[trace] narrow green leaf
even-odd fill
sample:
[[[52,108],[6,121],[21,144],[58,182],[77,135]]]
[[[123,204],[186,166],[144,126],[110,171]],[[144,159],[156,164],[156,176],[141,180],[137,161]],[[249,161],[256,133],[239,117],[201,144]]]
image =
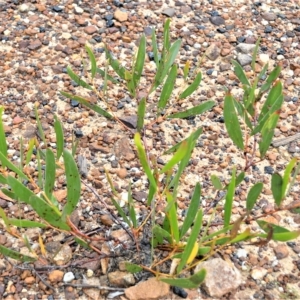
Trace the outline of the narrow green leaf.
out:
[[[165,82],[161,92],[160,98],[158,102],[159,113],[165,108],[168,101],[173,91],[176,79],[177,73],[177,66],[174,64],[171,69],[169,74]]]
[[[283,181],[283,180],[280,174],[276,173],[274,173],[273,175],[272,173],[271,185],[271,189],[276,205],[279,207],[281,203],[282,199]]]
[[[16,260],[24,262],[32,262],[36,261],[36,258],[31,257],[26,255],[24,255],[20,253],[10,249],[1,245],[0,246],[0,253],[5,256],[7,256]]]
[[[137,131],[140,132],[142,131],[144,124],[145,115],[146,107],[146,98],[142,98],[139,103],[138,106],[138,111],[137,116],[138,114],[137,125]]]
[[[9,219],[9,223],[14,226],[22,228],[36,228],[36,227],[40,228],[44,228],[48,227],[47,225],[39,222],[27,220],[17,219],[10,218],[12,219]]]
[[[229,226],[232,212],[232,205],[234,197],[235,191],[236,171],[234,167],[232,174],[232,177],[230,182],[228,186],[225,203],[224,210],[224,227],[225,227]]]
[[[54,117],[55,119],[54,126],[56,137],[56,144],[57,152],[56,157],[58,160],[61,156],[63,152],[64,146],[64,137],[63,128],[61,123],[56,115]]]
[[[179,95],[179,99],[183,99],[191,95],[199,86],[201,82],[202,78],[202,74],[200,71],[196,76],[193,82]]]
[[[199,128],[191,134],[190,137],[189,137],[180,142],[173,146],[169,149],[163,153],[163,155],[170,154],[174,152],[179,148],[183,141],[187,141],[190,138],[194,141],[196,141],[202,132],[202,128]]]
[[[281,67],[280,66],[276,66],[269,75],[265,83],[261,86],[259,94],[263,94],[265,92],[269,90],[272,84],[279,76],[281,71]]]
[[[244,179],[245,177],[245,172],[241,172],[236,178],[235,186],[237,187]]]
[[[159,66],[159,62],[158,49],[156,38],[155,31],[154,27],[152,30],[152,49],[154,57],[154,61],[155,61],[157,67]]]
[[[177,273],[180,273],[187,262],[190,256],[196,242],[202,226],[203,211],[200,209],[197,214],[196,218],[195,218],[193,227],[192,228],[190,236],[188,239],[187,243],[182,254],[181,260],[177,268]]]
[[[8,218],[5,212],[2,208],[1,206],[0,209],[0,217],[2,218],[5,225],[8,230],[10,230],[10,223]]]
[[[119,81],[115,79],[111,76],[107,74],[106,73],[107,80],[111,81],[112,83],[117,84]],[[96,71],[96,72],[104,78],[105,76],[105,71],[104,71],[101,69],[97,68]]]
[[[80,198],[81,189],[81,185],[80,176],[77,166],[77,165],[72,155],[69,151],[65,150],[64,149],[63,154],[64,162],[67,187],[67,202],[65,206],[64,207],[62,215],[63,219],[67,218],[66,217],[71,215],[71,214],[75,209],[77,205]]]
[[[198,256],[204,256],[210,252],[211,251],[211,247],[199,247],[198,252]]]
[[[106,55],[106,57],[109,61],[110,65],[113,69],[119,76],[121,79],[125,80],[125,68],[121,66],[118,60],[113,58],[112,54],[111,54],[106,45],[105,49]]]
[[[178,287],[185,288],[189,289],[198,288],[200,285],[204,280],[206,275],[206,271],[207,270],[203,269],[201,270],[190,277],[188,278],[159,278],[159,280],[168,284],[172,286],[176,286]]]
[[[111,119],[114,117],[109,113],[98,106],[98,105],[90,103],[88,100],[79,96],[73,95],[66,92],[61,91],[60,93],[64,96],[70,99],[76,100],[77,101],[83,105],[84,105],[96,112],[105,117]]]
[[[260,228],[266,232],[266,233],[270,233],[271,228],[274,234],[281,233],[287,233],[292,232],[287,229],[283,227],[276,225],[272,223],[269,223],[263,220],[256,220],[256,221]]]
[[[139,265],[128,262],[125,262],[125,267],[128,272],[133,273],[137,273],[143,270],[144,269],[140,266]]]
[[[261,158],[263,158],[268,150],[271,143],[274,135],[274,131],[277,124],[279,118],[279,114],[276,112],[275,113],[271,115],[264,125],[261,131],[261,140],[259,143],[259,147]]]
[[[3,184],[7,184],[7,178],[1,174],[0,175],[0,183]]]
[[[256,183],[254,186],[253,185],[249,191],[246,201],[246,208],[249,213],[253,208],[263,188],[263,183]]]
[[[135,228],[137,228],[137,221],[136,214],[135,210],[134,203],[132,196],[131,185],[129,185],[128,192],[128,207],[130,219],[132,223],[132,227]]]
[[[245,230],[245,231],[239,234],[233,239],[229,242],[232,244],[233,244],[243,241],[247,240],[251,238],[251,231],[248,229]]]
[[[2,156],[7,157],[7,146],[5,133],[4,128],[2,117],[4,111],[4,107],[2,106],[0,106],[0,152],[4,155]]]
[[[255,70],[255,64],[257,56],[258,51],[261,38],[259,37],[256,43],[252,56],[252,60],[251,67],[254,72]]]
[[[290,180],[290,176],[292,171],[297,163],[297,158],[293,158],[287,166],[284,172],[282,186],[282,199],[284,199],[286,195],[288,185]]]
[[[185,235],[190,228],[194,221],[200,205],[201,201],[201,187],[199,182],[198,182],[195,187],[194,192],[192,196],[191,201],[189,205],[187,213],[180,231],[180,240]]]
[[[186,154],[188,150],[188,146],[186,141],[183,141],[178,149],[171,159],[166,163],[162,169],[161,168],[160,174],[162,174],[168,171],[173,168],[176,164],[180,162]]]
[[[149,190],[147,202],[147,205],[150,206],[155,199],[156,187],[155,185],[155,187],[151,185],[150,184]]]
[[[172,243],[172,239],[170,233],[159,226],[158,225],[154,225],[152,231],[154,236],[158,243],[159,244],[163,244],[163,239],[165,238],[170,244]]]
[[[215,102],[211,100],[209,100],[199,105],[186,110],[186,111],[173,114],[169,115],[168,118],[185,118],[201,114],[209,110],[214,106],[215,106]]]
[[[137,148],[138,155],[139,159],[144,171],[145,172],[150,183],[156,191],[157,186],[149,165],[148,162],[145,150],[143,146],[141,141],[141,137],[139,133],[136,133],[134,137],[134,141]]]
[[[260,114],[258,118],[259,123],[267,113],[271,110],[270,114],[279,109],[281,109],[280,108],[282,104],[281,100],[283,87],[282,88],[282,84],[279,80],[272,88],[269,93],[265,102],[261,110]]]
[[[97,68],[96,63],[96,59],[92,50],[86,45],[85,44],[85,49],[87,52],[89,56],[91,64],[91,75],[93,79],[95,77]]]
[[[286,242],[292,240],[294,240],[298,238],[300,234],[300,233],[299,229],[298,231],[287,232],[281,233],[275,233],[272,235],[272,239],[276,241]]]
[[[170,19],[167,19],[164,25],[164,29],[163,36],[164,40],[163,41],[163,47],[165,52],[167,53],[170,47],[170,35],[169,37],[170,28],[169,30],[170,24]]]
[[[244,148],[243,138],[241,129],[237,115],[234,103],[234,99],[231,94],[227,93],[225,97],[224,108],[224,119],[226,128],[228,133],[230,137],[234,143],[239,149],[243,150]]]
[[[113,198],[111,198],[111,200],[113,203],[113,204],[117,210],[119,214],[128,225],[130,227],[132,227],[132,224],[128,217],[126,215],[124,211],[117,201]]]
[[[45,156],[43,151],[39,149],[38,148],[37,155],[37,161],[38,177],[38,185],[41,190],[43,190],[44,181],[43,180],[43,173],[41,163],[41,157]]]
[[[146,40],[145,35],[142,35],[139,46],[137,56],[134,67],[133,68],[133,75],[132,77],[134,89],[136,89],[141,77],[143,71],[145,58],[146,52]]]
[[[32,157],[33,150],[36,142],[36,138],[31,138],[33,139],[30,139],[28,146],[28,150],[26,154],[26,157],[25,164],[28,165]]]
[[[22,178],[29,181],[28,177],[17,167],[10,161],[6,158],[2,152],[0,152],[0,160],[2,164],[3,167],[6,167],[18,175]]]
[[[215,175],[211,175],[211,180],[213,185],[215,189],[220,190],[224,189],[223,188],[222,184],[219,178]]]
[[[233,228],[233,225],[228,225],[230,226],[225,227],[210,234],[202,237],[200,241],[202,243],[211,239],[213,239],[213,238],[228,232]]]
[[[242,103],[238,101],[234,101],[234,104],[237,111],[240,117],[243,119],[250,130],[253,130],[253,127],[250,118],[251,116]]]
[[[73,71],[69,65],[67,68],[67,72],[70,77],[74,82],[80,86],[89,90],[93,90],[92,86],[90,86],[87,82],[82,79],[76,74]]]
[[[237,61],[233,60],[232,59],[232,63],[234,66],[234,72],[236,76],[237,76],[241,83],[245,85],[250,86],[250,83],[242,67]]]
[[[74,237],[74,239],[78,244],[79,245],[87,249],[91,249],[88,243],[82,239],[78,238],[79,237]]]
[[[176,201],[169,192],[166,193],[168,205],[166,209],[166,214],[169,220],[171,232],[171,235],[176,244],[179,242],[179,232],[177,216],[176,205]]]
[[[56,166],[54,154],[49,148],[46,151],[46,164],[45,175],[44,190],[47,197],[47,198],[51,200],[52,198],[52,194],[54,186],[55,180]]]

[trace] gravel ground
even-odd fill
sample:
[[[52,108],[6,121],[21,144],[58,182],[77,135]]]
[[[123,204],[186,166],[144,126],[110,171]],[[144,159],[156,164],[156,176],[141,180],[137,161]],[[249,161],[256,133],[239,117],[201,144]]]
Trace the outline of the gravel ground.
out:
[[[133,178],[134,198],[141,204],[139,212],[142,217],[147,211],[143,205],[146,180],[141,174],[128,133],[120,124],[108,120],[61,96],[58,92],[62,90],[72,93],[84,95],[81,88],[73,84],[66,72],[68,64],[79,74],[83,71],[81,61],[84,46],[87,42],[94,50],[99,66],[104,65],[103,43],[107,43],[116,57],[129,66],[140,35],[144,32],[149,41],[153,26],[160,37],[167,15],[171,18],[171,35],[173,39],[182,38],[182,46],[178,63],[182,66],[188,59],[195,65],[206,54],[200,66],[203,76],[201,87],[188,103],[181,103],[181,110],[211,98],[217,104],[209,113],[191,120],[178,120],[155,125],[145,133],[149,149],[155,154],[185,137],[196,128],[203,126],[203,131],[184,180],[178,206],[182,209],[187,209],[190,191],[199,180],[202,185],[205,205],[209,206],[214,192],[209,179],[211,174],[223,176],[224,181],[228,180],[229,172],[233,165],[243,165],[243,159],[227,136],[222,117],[224,86],[230,87],[235,95],[240,94],[230,61],[237,58],[250,77],[252,72],[245,56],[260,36],[261,42],[255,71],[259,72],[263,64],[268,62],[270,67],[280,63],[283,69],[281,79],[284,84],[285,100],[274,140],[291,137],[298,137],[300,122],[299,110],[300,100],[300,7],[298,1],[260,1],[242,0],[182,1],[80,0],[56,1],[40,0],[34,1],[0,0],[0,104],[5,106],[4,122],[12,160],[19,160],[20,135],[26,141],[37,134],[33,107],[37,105],[48,142],[54,147],[55,143],[52,127],[55,113],[61,119],[65,128],[67,145],[70,146],[73,130],[80,139],[78,153],[86,160],[88,170],[84,180],[93,186],[94,193],[83,184],[82,200],[72,221],[83,231],[95,230],[99,238],[109,235],[115,238],[111,243],[94,242],[103,253],[111,253],[112,247],[117,258],[101,258],[98,254],[77,248],[67,242],[62,250],[60,242],[66,236],[54,234],[51,230],[44,231],[29,229],[24,232],[33,244],[38,247],[38,237],[41,233],[48,253],[61,251],[60,261],[54,261],[49,257],[45,258],[45,264],[52,267],[43,268],[42,262],[34,268],[26,266],[16,266],[14,262],[0,258],[0,298],[11,299],[104,299],[108,292],[118,291],[91,289],[63,285],[68,282],[85,284],[124,287],[124,283],[115,281],[114,272],[122,271],[122,261],[134,258],[136,249],[128,247],[126,251],[114,241],[119,240],[130,245],[128,237],[122,228],[115,224],[108,211],[112,207],[110,199],[111,192],[103,169],[108,169],[119,193],[125,198],[129,178]],[[224,260],[231,260],[243,275],[243,282],[237,290],[225,295],[223,299],[300,299],[300,240],[285,244],[272,242],[261,248],[248,245],[227,248],[222,254]],[[281,170],[292,157],[299,157],[300,142],[296,139],[283,145],[271,147],[267,158],[248,174],[249,182],[262,181],[268,185],[272,173]],[[120,118],[128,118],[130,123],[137,107],[120,86],[109,86],[109,104],[112,111]],[[7,200],[2,197],[0,204],[10,216],[34,219],[34,214],[29,209]],[[267,220],[295,230],[299,228],[300,221],[299,214],[279,213]],[[0,243],[25,253],[27,248],[18,240],[13,238],[1,228],[0,233]],[[234,202],[233,212],[236,216],[243,211],[248,185],[244,182]],[[257,212],[267,212],[273,209],[270,190],[266,188],[258,206]],[[58,200],[63,201],[66,195],[63,177],[60,176],[56,187]],[[214,299],[202,291],[190,291],[188,297],[192,299]],[[153,78],[153,65],[148,57],[144,86]],[[297,182],[288,201],[299,200],[299,186]],[[145,278],[129,278],[126,284],[131,285]],[[146,264],[149,249],[145,246],[143,259]],[[165,298],[174,299],[178,297],[171,293]],[[97,99],[91,95],[86,95],[92,102]],[[153,110],[156,106],[149,101],[149,108]],[[153,299],[149,288],[149,299]],[[33,167],[31,174],[36,175]]]

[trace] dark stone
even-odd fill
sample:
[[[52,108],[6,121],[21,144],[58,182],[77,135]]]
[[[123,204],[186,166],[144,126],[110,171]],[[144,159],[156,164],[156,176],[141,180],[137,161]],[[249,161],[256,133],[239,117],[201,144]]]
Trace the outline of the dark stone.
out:
[[[94,38],[93,39],[98,43],[100,43],[102,41],[102,37],[97,35],[92,37]]]
[[[235,28],[235,25],[234,24],[230,24],[225,26],[226,30],[231,30]]]
[[[242,43],[245,42],[246,38],[243,36],[241,36],[237,38],[238,43]]]
[[[224,32],[225,34],[226,30],[225,28],[218,28],[217,30],[218,32],[223,34]]]
[[[187,298],[188,294],[183,288],[178,287],[174,286],[173,289],[173,293],[177,295],[182,298]]]
[[[57,6],[53,6],[52,9],[53,11],[58,13],[63,11],[63,8],[61,6],[55,5]]]
[[[117,108],[117,109],[121,109],[124,108],[124,104],[122,103],[118,103]]]
[[[287,31],[286,34],[288,37],[295,37],[295,33],[292,31]]]
[[[40,34],[41,33],[47,32],[46,31],[45,27],[39,27]]]
[[[217,16],[219,16],[220,15],[218,11],[214,10],[209,13],[212,17]]]
[[[153,28],[148,26],[149,27],[145,27],[144,30],[144,32],[146,36],[151,36],[152,34]]]
[[[114,20],[112,19],[114,18],[113,14],[107,14],[109,15],[105,15],[104,18],[106,21]]]
[[[197,25],[196,27],[198,28],[196,29],[203,30],[206,28],[204,25]]]
[[[117,168],[118,166],[118,161],[117,160],[113,160],[112,162],[111,160],[111,167],[113,168]]]
[[[279,55],[284,55],[285,54],[285,50],[281,48],[280,48],[276,50],[276,53]]]
[[[273,27],[271,26],[266,26],[265,29],[265,31],[263,32],[267,33],[271,33],[273,31]]]
[[[212,74],[214,70],[215,69],[208,69],[206,72],[207,75],[212,75]]]
[[[154,61],[154,53],[152,52],[148,52],[147,54],[150,61]]]
[[[116,7],[122,7],[123,6],[123,2],[122,4],[119,0],[114,0],[113,3]]]
[[[84,136],[83,132],[79,129],[77,129],[74,131],[74,135],[75,133],[76,138],[80,138]]]
[[[300,26],[296,27],[293,29],[298,32],[300,32]]]
[[[78,107],[79,106],[79,102],[75,100],[71,100],[71,106],[74,107]]]
[[[146,192],[140,191],[135,191],[133,192],[132,193],[132,198],[136,200],[136,201],[143,202],[145,200],[147,200],[148,194]]]
[[[274,171],[273,167],[269,166],[265,166],[264,169],[265,174],[270,174],[270,175],[274,173]]]
[[[106,26],[109,27],[113,27],[114,25],[114,21],[113,20],[109,20],[106,22]]]

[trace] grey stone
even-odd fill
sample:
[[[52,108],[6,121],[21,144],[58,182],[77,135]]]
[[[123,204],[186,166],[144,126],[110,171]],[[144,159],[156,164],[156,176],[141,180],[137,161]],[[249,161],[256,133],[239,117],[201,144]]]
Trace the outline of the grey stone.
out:
[[[225,21],[222,17],[218,16],[213,16],[211,17],[210,18],[210,22],[215,25],[217,26],[222,25],[226,24],[225,23]]]
[[[162,13],[162,14],[167,16],[169,17],[173,17],[175,14],[175,9],[173,8],[167,8],[163,10]]]
[[[237,59],[237,61],[242,65],[240,66],[245,66],[251,63],[252,61],[252,57],[250,55],[246,54],[238,54]]]
[[[264,13],[261,15],[263,19],[267,20],[268,21],[272,21],[276,20],[277,16],[275,15],[277,14],[271,13],[265,12],[267,13]]]
[[[221,50],[216,44],[211,44],[213,45],[210,45],[206,52],[206,56],[211,60],[214,61],[219,57]]]
[[[195,269],[195,273],[199,271],[204,268],[207,272],[205,279],[201,287],[212,297],[221,297],[226,294],[235,290],[242,284],[242,277],[240,272],[234,265],[230,265],[225,261],[220,258],[215,258],[198,264]]]
[[[237,45],[236,50],[241,53],[247,54],[251,54],[253,51],[255,47],[255,44],[254,44],[241,43]]]

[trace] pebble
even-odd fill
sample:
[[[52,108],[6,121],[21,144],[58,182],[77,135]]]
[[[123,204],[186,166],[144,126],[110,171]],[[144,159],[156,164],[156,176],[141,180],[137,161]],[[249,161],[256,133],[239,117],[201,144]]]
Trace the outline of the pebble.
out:
[[[54,283],[58,282],[61,282],[64,276],[64,272],[60,270],[55,270],[51,271],[48,275],[48,278],[50,282]]]
[[[252,61],[252,56],[251,56],[247,54],[246,54],[241,53],[237,55],[237,60],[240,64],[241,66],[245,66],[250,64]]]
[[[121,271],[117,271],[113,272],[110,272],[108,275],[108,279],[110,284],[119,287],[127,287],[135,284],[135,280],[132,273],[125,272]]]
[[[75,279],[75,274],[74,276],[73,272],[68,272],[64,274],[63,278],[63,282],[68,283]]]
[[[247,258],[248,252],[247,250],[243,249],[238,249],[236,252],[237,257],[240,258]]]
[[[210,60],[215,61],[219,56],[221,51],[219,47],[215,44],[210,45],[206,51],[206,55]]]
[[[252,54],[253,51],[255,47],[255,45],[253,44],[239,43],[236,48],[237,51],[245,54]]]
[[[163,10],[162,13],[164,15],[169,17],[173,17],[175,14],[175,9],[173,8],[167,8]]]
[[[124,22],[128,20],[128,13],[120,10],[119,9],[114,12],[114,17],[117,21],[122,22]]]
[[[260,267],[254,267],[256,268],[252,269],[251,273],[251,277],[255,280],[262,280],[267,273],[268,273],[267,269]]]
[[[279,245],[274,248],[274,252],[277,259],[280,260],[284,258],[288,257],[289,253],[288,247],[284,244],[281,244]]]
[[[217,26],[224,25],[225,23],[225,21],[222,17],[218,16],[211,16],[213,17],[209,17],[211,18],[209,19],[211,23]]]

